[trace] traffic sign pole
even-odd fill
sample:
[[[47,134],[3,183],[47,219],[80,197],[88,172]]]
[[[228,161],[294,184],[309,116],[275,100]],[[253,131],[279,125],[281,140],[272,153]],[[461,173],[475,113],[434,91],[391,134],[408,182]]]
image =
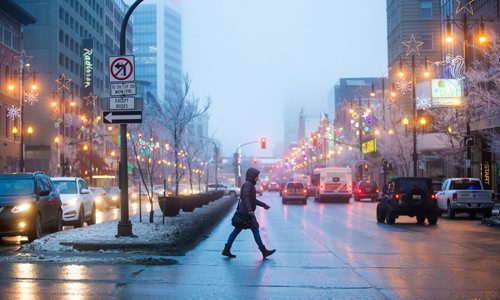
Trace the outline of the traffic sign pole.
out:
[[[129,219],[128,198],[128,188],[127,143],[127,124],[120,124],[120,138],[121,140],[120,151],[119,183],[121,191],[121,218],[117,227],[117,237],[126,236],[134,236],[132,230],[132,224]],[[120,55],[124,55],[125,51],[126,29],[130,16],[135,9],[143,0],[136,0],[131,6],[125,15],[121,25],[120,38]]]

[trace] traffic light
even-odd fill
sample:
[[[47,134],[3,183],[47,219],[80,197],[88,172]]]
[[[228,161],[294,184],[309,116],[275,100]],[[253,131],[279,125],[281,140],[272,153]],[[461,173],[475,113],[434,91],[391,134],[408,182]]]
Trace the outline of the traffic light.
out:
[[[365,163],[363,167],[365,172],[367,172],[369,168],[367,163]]]
[[[318,147],[318,137],[315,133],[312,137],[312,141],[313,147],[316,147],[314,148]]]
[[[266,149],[266,143],[267,141],[265,137],[262,137],[260,141],[261,143],[261,149]]]

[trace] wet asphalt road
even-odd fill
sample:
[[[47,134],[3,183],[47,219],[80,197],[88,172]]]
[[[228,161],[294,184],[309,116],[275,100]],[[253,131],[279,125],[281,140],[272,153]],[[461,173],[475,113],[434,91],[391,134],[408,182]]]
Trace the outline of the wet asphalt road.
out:
[[[50,264],[4,263],[0,269],[0,290],[2,294],[17,298],[51,297],[78,298],[108,298],[145,297],[187,299],[213,298],[242,299],[326,299],[350,298],[399,299],[403,298],[438,299],[468,299],[473,298],[500,299],[500,228],[479,226],[479,219],[471,220],[464,216],[452,221],[441,217],[437,226],[417,225],[414,218],[400,217],[393,226],[375,223],[375,203],[353,201],[349,204],[318,204],[310,198],[307,206],[296,204],[283,205],[276,194],[266,194],[260,198],[272,206],[269,212],[259,208],[256,214],[260,221],[262,237],[268,248],[277,248],[277,253],[263,261],[249,231],[242,232],[233,246],[233,253],[237,255],[237,259],[226,259],[219,254],[231,229],[229,215],[214,229],[211,235],[183,257],[174,257],[179,263],[171,266]]]

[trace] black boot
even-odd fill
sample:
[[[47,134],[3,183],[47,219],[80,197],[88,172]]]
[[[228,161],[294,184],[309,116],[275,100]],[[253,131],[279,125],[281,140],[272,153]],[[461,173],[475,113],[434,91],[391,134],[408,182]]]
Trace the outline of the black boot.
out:
[[[230,258],[234,258],[237,257],[230,252],[231,245],[225,244],[224,250],[222,251],[222,255],[226,256]]]
[[[260,250],[263,256],[263,258],[265,258],[271,255],[275,252],[277,251],[275,249],[271,250],[267,250],[265,246],[261,246],[263,247],[259,247]]]

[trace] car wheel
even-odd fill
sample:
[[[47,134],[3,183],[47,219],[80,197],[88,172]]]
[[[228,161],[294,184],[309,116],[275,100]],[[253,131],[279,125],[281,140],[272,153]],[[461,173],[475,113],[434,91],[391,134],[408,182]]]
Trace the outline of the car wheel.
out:
[[[94,204],[92,207],[92,212],[90,218],[87,222],[88,226],[96,224],[96,208]]]
[[[442,217],[442,212],[443,214],[442,210],[439,209],[438,213],[438,217]]]
[[[439,214],[436,210],[435,212],[431,212],[427,217],[427,222],[428,220],[429,225],[436,225],[438,220],[438,214]]]
[[[356,197],[354,197],[354,201],[360,201],[360,198]]]
[[[74,222],[74,228],[79,228],[84,226],[84,211],[83,206],[81,206],[79,212],[78,220]]]
[[[449,201],[448,200],[447,207],[447,211],[449,220],[450,219],[454,219],[455,217],[455,210],[451,208],[451,205]]]
[[[416,216],[417,220],[418,225],[419,224],[423,224],[425,221],[425,215],[418,215]]]
[[[283,197],[282,200],[282,204],[286,204],[286,201]]]
[[[490,218],[492,216],[492,212],[491,210],[487,210],[489,211],[485,211],[483,214],[483,217],[486,218]]]
[[[62,212],[60,209],[58,212],[58,216],[54,225],[51,229],[51,231],[52,233],[62,231],[62,222],[63,224],[62,217]]]
[[[376,210],[377,222],[380,223],[384,223],[385,221],[386,215],[385,210],[383,210],[381,203],[378,203],[377,206]]]
[[[471,219],[475,219],[476,217],[476,213],[474,212],[469,212],[468,214],[470,218]]]
[[[389,224],[395,224],[395,222],[396,216],[394,212],[391,208],[389,204],[387,207],[386,216],[386,223]]]
[[[41,213],[37,213],[35,219],[32,230],[28,233],[28,241],[31,242],[41,237],[43,232],[42,227],[42,218],[40,214]]]
[[[236,193],[233,191],[229,192],[230,199],[231,198],[233,199],[236,198]]]
[[[377,196],[376,198],[375,196],[373,199],[372,197],[372,202],[377,202],[378,200]]]

